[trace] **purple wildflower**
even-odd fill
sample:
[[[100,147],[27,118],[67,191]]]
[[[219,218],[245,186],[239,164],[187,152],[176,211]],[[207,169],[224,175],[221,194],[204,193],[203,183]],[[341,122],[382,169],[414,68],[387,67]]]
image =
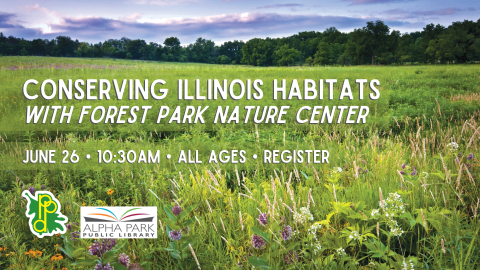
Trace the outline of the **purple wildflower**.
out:
[[[70,240],[71,239],[73,241],[77,241],[77,239],[78,239],[80,235],[80,231],[75,231],[71,232]]]
[[[109,263],[105,264],[105,267],[102,263],[98,263],[95,267],[94,270],[114,270],[114,269]]]
[[[169,234],[169,236],[172,240],[177,241],[181,239],[182,238],[182,234],[181,230],[177,231],[173,230],[171,230]]]
[[[71,230],[71,225],[69,222],[66,226],[67,230]]]
[[[417,170],[416,172],[415,166],[411,173],[411,176],[413,176],[417,175]]]
[[[289,240],[291,238],[292,234],[292,230],[291,226],[287,225],[285,225],[281,233],[282,239],[285,241]]]
[[[105,239],[102,241],[102,245],[104,249],[104,253],[105,252],[112,250],[116,245],[117,244],[116,240],[112,238],[113,239]]]
[[[130,265],[130,270],[143,270],[143,268],[141,268],[139,263],[135,263]]]
[[[406,169],[404,168],[408,165],[404,163],[401,165],[402,170],[403,169]]]
[[[127,268],[129,267],[130,261],[129,257],[124,253],[123,253],[119,255],[118,262],[123,265]]]
[[[470,153],[467,157],[468,160],[472,160],[474,158],[473,153]]]
[[[101,244],[99,241],[95,241],[90,247],[89,251],[91,255],[95,255],[99,257],[103,257],[101,256],[106,252],[112,250],[114,246],[115,248],[116,243],[116,240],[114,239],[104,239]]]
[[[100,243],[101,242],[95,241],[94,242],[91,246],[90,245],[89,252],[92,256],[93,255],[100,257],[101,257],[102,253],[102,247]]]
[[[176,216],[180,215],[180,214],[182,211],[181,205],[180,207],[177,203],[172,209],[173,214]]]
[[[462,153],[458,153],[457,156],[459,158],[460,158],[464,155]]]
[[[267,213],[261,213],[258,218],[257,220],[259,221],[260,225],[265,226],[268,224],[267,215]]]
[[[296,251],[290,251],[284,254],[284,259],[285,263],[289,264],[296,263],[294,262],[298,261],[298,253],[297,255]]]
[[[264,248],[266,243],[264,239],[261,236],[257,235],[252,235],[252,244],[255,249],[262,249]]]
[[[401,175],[405,175],[405,173],[402,169],[400,172]]]
[[[28,191],[29,189],[29,192],[33,195],[35,195],[35,188],[30,186],[29,185]]]
[[[42,190],[46,190],[46,187],[43,183],[41,186]]]

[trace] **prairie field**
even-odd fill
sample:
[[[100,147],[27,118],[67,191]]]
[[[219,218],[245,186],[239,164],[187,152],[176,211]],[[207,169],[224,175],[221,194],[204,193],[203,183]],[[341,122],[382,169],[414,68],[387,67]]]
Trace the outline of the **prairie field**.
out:
[[[480,201],[480,65],[466,65],[311,67],[259,67],[103,59],[38,57],[2,57],[0,63],[0,269],[99,269],[108,263],[118,269],[157,269],[476,269],[480,267],[479,213]],[[368,106],[370,110],[366,124],[298,124],[293,113],[286,115],[287,124],[244,123],[214,124],[215,109],[204,113],[205,124],[156,123],[156,113],[149,115],[144,124],[114,124],[85,122],[81,124],[26,124],[26,106],[54,106],[151,106],[158,112],[159,106],[290,106],[293,112],[304,106]],[[87,100],[45,99],[27,100],[22,93],[23,84],[30,79],[38,80],[115,79],[164,80],[170,92],[164,100]],[[100,240],[78,238],[81,206],[157,206],[159,219],[157,239],[117,239],[107,252],[97,254],[91,250]],[[70,164],[22,164],[27,149],[77,152],[80,157],[102,151],[158,149],[163,155],[172,154],[173,160],[162,159],[159,164],[99,164],[96,159]],[[263,80],[264,98],[258,100],[177,100],[175,91],[178,79],[201,80]],[[27,201],[20,195],[27,189],[33,193],[40,190],[50,190],[61,203],[62,213],[68,217],[70,225],[67,234],[38,238],[31,233],[25,213]],[[271,100],[274,79],[290,81],[337,79],[334,89],[335,100]],[[265,149],[287,150],[324,149],[330,152],[329,164],[297,163],[264,164],[251,154],[260,154]],[[337,100],[344,79],[349,80],[356,97],[355,79],[379,80],[379,100]],[[245,164],[208,164],[209,151],[240,150],[248,152]],[[180,150],[197,150],[205,162],[199,164],[176,163]]]

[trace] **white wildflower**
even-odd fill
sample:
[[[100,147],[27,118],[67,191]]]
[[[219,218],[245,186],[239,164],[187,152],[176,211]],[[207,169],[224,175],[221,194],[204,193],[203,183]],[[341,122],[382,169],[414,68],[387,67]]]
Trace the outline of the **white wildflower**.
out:
[[[341,248],[340,248],[336,250],[337,254],[337,255],[341,256],[345,256],[346,254],[345,249]]]
[[[454,152],[458,150],[459,146],[456,142],[452,142],[448,144],[447,147],[448,148],[449,148],[451,152]]]
[[[350,232],[349,238],[356,241],[361,240],[361,235],[356,231],[351,231],[351,234]]]
[[[301,207],[299,212],[296,213],[294,217],[295,222],[297,222],[301,224],[305,223],[307,220],[312,221],[313,219],[313,215],[312,215],[307,207]]]

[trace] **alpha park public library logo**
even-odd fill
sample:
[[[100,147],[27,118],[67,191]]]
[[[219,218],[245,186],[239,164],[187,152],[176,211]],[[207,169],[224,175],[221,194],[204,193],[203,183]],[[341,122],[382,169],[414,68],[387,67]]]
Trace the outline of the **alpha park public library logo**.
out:
[[[60,203],[51,192],[45,191],[37,191],[34,196],[29,190],[24,190],[22,196],[27,199],[27,206],[26,215],[29,219],[29,224],[31,232],[38,237],[42,238],[45,236],[52,236],[59,233],[64,234],[66,231],[65,223],[68,222],[68,218],[61,213],[61,205]]]
[[[81,207],[81,229],[80,238],[157,238],[157,207]]]

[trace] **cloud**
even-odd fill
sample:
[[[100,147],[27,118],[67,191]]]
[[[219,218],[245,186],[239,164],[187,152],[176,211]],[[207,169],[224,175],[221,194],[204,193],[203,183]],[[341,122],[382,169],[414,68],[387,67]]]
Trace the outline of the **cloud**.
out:
[[[199,0],[133,0],[133,4],[134,3],[142,5],[152,5],[167,6],[186,5],[193,3],[199,2]]]
[[[0,12],[0,28],[14,28],[18,26],[13,22],[13,21],[16,16],[16,15],[12,13],[8,13]]]
[[[28,37],[28,38],[40,36],[42,35],[42,32],[38,29],[31,28],[27,28],[21,25],[20,21],[16,20],[17,15],[13,13],[0,12],[0,31],[6,36],[13,35],[17,37]]]
[[[278,8],[286,7],[293,8],[298,7],[302,7],[305,5],[292,3],[288,3],[286,4],[278,4],[262,6],[257,6],[257,9],[261,9]]]
[[[413,1],[411,0],[344,0],[342,1],[349,2],[350,2],[350,5],[360,5],[377,4],[384,4],[398,2],[402,2]]]
[[[396,9],[387,10],[383,12],[384,14],[391,15],[390,19],[398,20],[401,19],[420,18],[424,17],[439,16],[444,16],[453,15],[459,12],[468,11],[474,11],[477,9],[472,7],[465,9],[456,8],[450,7],[451,8],[446,8],[433,10],[415,11],[410,11],[398,8]]]
[[[20,36],[26,38],[38,38],[38,34],[43,38],[53,38],[59,35],[66,35],[79,40],[91,42],[97,42],[112,38],[117,39],[122,37],[139,38],[160,43],[166,38],[172,36],[179,37],[183,44],[193,42],[199,37],[220,41],[239,39],[246,40],[256,37],[274,37],[291,35],[300,31],[322,31],[329,27],[334,26],[340,30],[348,31],[363,26],[367,22],[378,18],[362,18],[339,16],[323,16],[315,14],[287,14],[254,12],[252,13],[239,13],[210,16],[187,18],[159,19],[139,22],[133,19],[139,18],[139,14],[129,16],[129,19],[115,19],[99,17],[63,17],[60,23],[48,23],[51,33],[43,33],[37,29],[29,35]],[[387,25],[408,26],[409,22],[399,21],[388,21]]]
[[[143,15],[139,13],[134,13],[132,14],[127,16],[121,17],[119,17],[119,20],[126,21],[136,21],[141,18],[143,17]]]

